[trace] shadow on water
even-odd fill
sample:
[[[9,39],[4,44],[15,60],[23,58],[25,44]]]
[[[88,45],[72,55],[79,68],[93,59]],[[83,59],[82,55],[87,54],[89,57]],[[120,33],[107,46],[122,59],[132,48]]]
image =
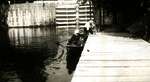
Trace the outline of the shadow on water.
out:
[[[1,33],[0,31],[1,37],[5,37],[2,39],[0,39],[0,45],[2,45],[0,48],[2,53],[4,53],[0,55],[0,81],[3,82],[41,82],[45,82],[48,75],[44,72],[45,68],[45,64],[44,61],[49,57],[53,58],[54,57],[56,56],[58,48],[58,45],[56,44],[55,43],[57,39],[56,33],[56,29],[44,28],[11,28],[6,32],[2,31]],[[7,39],[8,37],[8,41]]]

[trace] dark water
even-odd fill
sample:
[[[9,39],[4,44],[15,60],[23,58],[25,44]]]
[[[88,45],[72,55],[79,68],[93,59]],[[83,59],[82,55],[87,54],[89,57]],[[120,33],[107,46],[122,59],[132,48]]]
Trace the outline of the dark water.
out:
[[[68,38],[72,35],[73,31],[72,33],[73,30],[61,29],[57,29],[54,27],[42,27],[38,28],[10,28],[8,31],[8,35],[4,36],[10,38],[6,41],[6,48],[1,48],[2,55],[0,57],[0,82],[63,82],[63,81],[66,82],[70,80],[70,76],[68,74],[68,76],[64,78],[60,78],[61,76],[58,75],[66,75],[66,67],[65,69],[66,64],[65,60],[66,50],[65,46]],[[60,71],[61,72],[56,72],[56,71]],[[57,66],[54,65],[57,64]],[[56,74],[59,73],[61,74]],[[52,72],[52,76],[51,74]]]

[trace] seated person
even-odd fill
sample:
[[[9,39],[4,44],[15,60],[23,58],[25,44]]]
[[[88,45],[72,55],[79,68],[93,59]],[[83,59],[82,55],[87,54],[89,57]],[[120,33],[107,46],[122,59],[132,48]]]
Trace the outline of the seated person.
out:
[[[80,46],[81,45],[80,38],[81,37],[78,29],[76,29],[70,40],[69,39],[68,45],[71,45],[74,46],[72,45],[76,46]]]
[[[89,33],[93,34],[93,30],[95,26],[94,21],[92,20],[89,21],[85,23],[85,29],[84,27],[85,33],[89,34]]]

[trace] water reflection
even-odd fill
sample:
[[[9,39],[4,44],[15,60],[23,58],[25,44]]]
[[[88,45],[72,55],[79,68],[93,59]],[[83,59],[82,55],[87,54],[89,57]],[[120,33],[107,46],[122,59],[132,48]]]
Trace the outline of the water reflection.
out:
[[[46,28],[10,28],[8,31],[9,36],[10,40],[10,44],[11,45],[7,45],[11,48],[6,50],[3,57],[1,55],[1,61],[0,68],[1,66],[0,73],[0,80],[3,82],[10,82],[8,81],[15,82],[45,82],[46,80],[47,75],[44,71],[45,69],[45,65],[44,61],[49,57],[53,58],[54,57],[57,55],[58,45],[56,44],[55,43],[58,37],[56,35],[56,29],[48,28],[44,27]],[[11,53],[6,53],[9,52]],[[7,43],[9,44],[9,42]]]
[[[2,27],[1,25],[0,34],[0,70],[3,70],[1,71],[0,72],[0,80],[1,82],[5,82],[8,80],[3,78],[9,73],[5,72],[6,71],[10,69],[12,69],[8,67],[14,65],[7,62],[11,62],[11,59],[9,59],[13,56],[9,55],[12,53],[12,50],[9,43],[10,42],[8,34],[8,30],[4,27],[8,27],[6,26]]]
[[[4,48],[2,48],[4,53],[5,54],[0,55],[0,81],[5,82],[70,82],[71,78],[67,73],[65,56],[66,56],[66,48],[65,46],[69,37],[73,34],[74,29],[69,30],[69,31],[65,29],[59,29],[47,27],[42,27],[44,28],[39,27],[41,28],[11,28],[7,31],[9,32],[5,32],[4,37],[8,39],[8,41],[4,41],[7,45],[4,52]],[[4,44],[2,43],[0,43],[0,44]],[[62,76],[63,74],[63,78]]]

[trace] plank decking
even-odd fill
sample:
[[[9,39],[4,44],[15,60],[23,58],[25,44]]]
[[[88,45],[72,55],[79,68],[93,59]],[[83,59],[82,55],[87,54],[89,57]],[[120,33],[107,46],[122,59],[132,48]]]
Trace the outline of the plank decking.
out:
[[[104,33],[96,33],[96,35],[89,35],[79,61],[79,62],[75,71],[72,79],[71,82],[150,82],[150,44],[141,39],[134,39],[126,37],[116,36],[110,34]]]

